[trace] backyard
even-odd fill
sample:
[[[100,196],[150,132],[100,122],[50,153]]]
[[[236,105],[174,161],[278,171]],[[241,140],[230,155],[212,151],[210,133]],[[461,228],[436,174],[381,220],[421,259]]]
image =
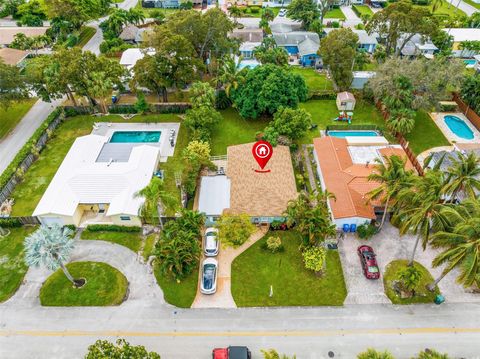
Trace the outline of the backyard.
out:
[[[302,75],[305,81],[309,91],[309,97],[314,93],[324,91],[333,91],[333,84],[331,80],[327,78],[326,73],[320,73],[311,68],[305,68],[297,66],[291,68],[293,72]]]
[[[11,297],[16,291],[20,285],[26,273],[28,268],[24,262],[24,246],[23,244],[25,237],[34,231],[36,227],[22,227],[20,228],[11,228],[9,236],[1,237],[0,235],[0,303]]]
[[[190,308],[196,295],[198,282],[198,268],[192,271],[192,273],[182,280],[177,281],[174,279],[165,275],[160,269],[158,265],[154,265],[154,274],[158,284],[161,288],[164,294],[165,301],[175,306],[182,308]]]
[[[14,103],[7,108],[0,107],[0,140],[5,137],[13,130],[23,117],[30,109],[37,100],[38,99],[33,98]]]
[[[409,145],[413,152],[417,155],[428,149],[440,146],[446,146],[450,145],[449,141],[445,137],[441,131],[430,117],[425,111],[418,111],[415,120],[415,126],[410,134],[406,135],[405,138],[409,141]]]
[[[236,258],[232,264],[232,295],[238,307],[262,306],[301,306],[342,305],[347,294],[340,259],[337,251],[328,250],[327,256],[326,273],[322,276],[318,276],[304,267],[303,260],[299,247],[301,243],[301,237],[297,232],[289,231],[285,232],[276,232],[268,234]],[[285,250],[274,254],[261,248],[269,236],[280,236]],[[271,285],[273,289],[273,295],[269,296]]]

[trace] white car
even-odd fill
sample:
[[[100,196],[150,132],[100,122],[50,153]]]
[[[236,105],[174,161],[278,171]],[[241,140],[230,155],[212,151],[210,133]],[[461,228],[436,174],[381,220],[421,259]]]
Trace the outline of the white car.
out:
[[[202,264],[202,273],[201,286],[200,291],[204,294],[214,294],[216,291],[216,286],[218,267],[218,263],[216,259],[212,258],[206,258]]]
[[[287,14],[287,10],[284,8],[283,8],[279,11],[278,16],[281,17],[285,17]]]
[[[217,238],[218,234],[218,229],[210,227],[206,229],[204,239],[204,252],[205,256],[210,257],[216,256],[218,254],[219,250],[219,242]]]

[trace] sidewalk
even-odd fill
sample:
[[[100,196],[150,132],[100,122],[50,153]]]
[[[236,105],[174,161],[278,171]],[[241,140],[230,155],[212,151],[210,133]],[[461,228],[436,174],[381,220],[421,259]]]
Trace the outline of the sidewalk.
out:
[[[355,13],[350,6],[341,6],[340,8],[344,15],[345,15],[346,19],[343,24],[347,27],[353,28],[357,25],[362,23],[362,21]]]

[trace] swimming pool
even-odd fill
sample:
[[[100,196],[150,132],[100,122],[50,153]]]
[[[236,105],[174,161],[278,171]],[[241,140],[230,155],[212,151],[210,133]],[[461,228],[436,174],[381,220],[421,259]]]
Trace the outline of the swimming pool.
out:
[[[117,131],[113,133],[109,143],[152,143],[159,142],[160,137],[161,133],[160,131]]]
[[[462,61],[466,64],[464,65],[471,66],[475,65],[476,61],[475,59],[466,59]]]
[[[379,134],[375,131],[353,131],[355,130],[349,131],[341,131],[331,130],[333,131],[328,131],[328,135],[331,136],[340,138],[351,137],[370,137],[379,136]]]
[[[457,116],[447,115],[448,116],[444,116],[444,121],[445,123],[452,132],[457,136],[464,139],[470,140],[474,139],[474,134],[473,132],[465,122],[465,121],[458,117]]]

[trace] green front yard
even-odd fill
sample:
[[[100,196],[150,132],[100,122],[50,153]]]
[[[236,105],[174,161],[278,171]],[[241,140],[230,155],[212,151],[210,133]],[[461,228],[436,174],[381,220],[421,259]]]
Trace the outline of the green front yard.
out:
[[[351,10],[355,10],[356,9],[360,15],[360,16],[364,15],[371,16],[373,15],[373,12],[369,6],[365,5],[353,5]]]
[[[86,284],[80,288],[74,288],[72,284],[63,273],[61,269],[58,270],[47,279],[40,290],[40,301],[42,305],[47,306],[111,306],[121,304],[126,298],[128,286],[128,282],[125,276],[118,270],[105,263],[97,262],[75,262],[67,265],[67,268],[73,277],[77,279],[82,278],[86,279]]]
[[[437,8],[435,12],[431,11],[433,10],[433,1],[432,3],[431,1],[429,5],[415,5],[421,8],[428,7],[431,12],[436,15],[445,15],[452,16],[457,14],[460,15],[465,15],[465,13],[461,10],[447,1],[443,0],[441,3],[441,5]],[[455,5],[458,3],[454,2]]]
[[[340,8],[333,8],[326,13],[324,17],[326,19],[334,19],[345,20],[346,18]]]
[[[408,143],[413,152],[417,155],[428,149],[440,146],[446,146],[450,145],[449,141],[445,137],[442,132],[428,114],[424,111],[418,111],[415,120],[415,126],[411,133],[404,137],[410,142]]]
[[[236,258],[232,264],[232,295],[238,307],[260,306],[305,306],[342,305],[347,294],[340,259],[337,251],[328,251],[327,258],[326,273],[321,277],[304,268],[303,260],[299,249],[301,242],[300,236],[294,231],[269,233],[268,234]],[[280,236],[285,248],[284,252],[273,254],[261,248],[262,245],[270,235]],[[269,296],[271,286],[273,286],[273,297]]]
[[[178,282],[171,278],[166,276],[162,273],[157,264],[154,267],[154,274],[158,284],[161,288],[164,294],[165,301],[168,303],[181,308],[190,308],[195,298],[197,290],[198,280],[198,269],[193,271],[189,276]]]
[[[140,250],[142,243],[142,236],[140,232],[136,233],[126,232],[97,231],[90,231],[86,228],[81,235],[81,239],[86,240],[100,240],[118,244],[126,247],[130,249],[136,253]]]
[[[0,140],[6,136],[12,131],[30,109],[37,100],[36,98],[31,98],[33,99],[29,99],[14,103],[6,109],[0,106]]]
[[[403,270],[407,267],[408,261],[406,260],[394,260],[387,265],[383,278],[385,293],[392,302],[394,304],[405,304],[428,303],[433,303],[435,296],[440,293],[437,287],[434,293],[425,288],[430,283],[434,281],[433,277],[425,267],[418,262],[414,262],[414,266],[423,274],[415,292],[415,295],[411,298],[402,298],[392,289],[393,281],[398,280],[399,272]]]
[[[23,247],[24,238],[35,230],[35,227],[22,227],[20,228],[11,228],[8,236],[4,237],[0,237],[0,303],[11,297],[16,291],[20,285],[26,273],[28,268],[24,261],[24,245]]]

